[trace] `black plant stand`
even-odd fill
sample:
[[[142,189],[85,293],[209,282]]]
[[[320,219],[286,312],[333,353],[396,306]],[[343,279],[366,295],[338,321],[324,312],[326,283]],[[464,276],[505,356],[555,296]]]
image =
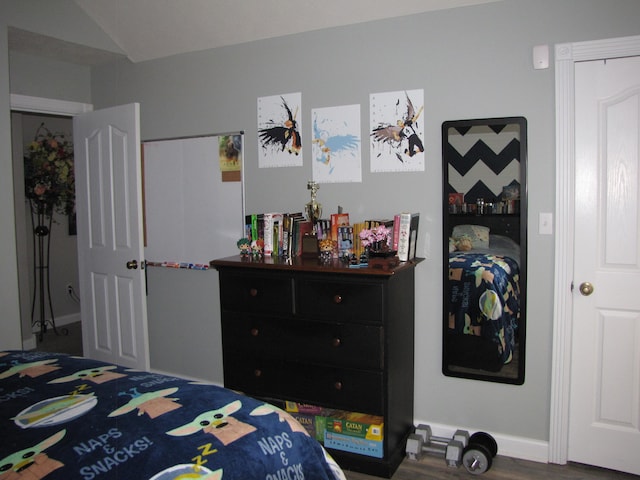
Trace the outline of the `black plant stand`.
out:
[[[55,334],[60,335],[56,327],[50,291],[49,265],[51,234],[51,229],[53,214],[52,209],[41,203],[32,201],[31,216],[34,239],[33,246],[34,272],[34,287],[31,312],[32,326],[39,326],[38,339],[41,343],[50,325]],[[50,318],[46,318],[46,308],[48,304]],[[38,314],[36,317],[36,299],[38,306]]]

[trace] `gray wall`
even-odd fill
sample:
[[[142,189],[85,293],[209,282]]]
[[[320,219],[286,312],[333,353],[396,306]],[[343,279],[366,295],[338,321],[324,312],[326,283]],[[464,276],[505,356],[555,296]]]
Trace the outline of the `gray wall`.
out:
[[[9,77],[8,27],[14,27],[116,53],[123,54],[119,47],[103,32],[70,0],[22,0],[18,1],[2,0],[0,4],[0,223],[3,227],[0,232],[0,306],[2,313],[0,320],[0,348],[22,348],[18,283],[18,278],[14,205],[13,171],[11,145],[10,93],[44,97],[55,94],[57,99],[81,102],[87,102],[90,93],[89,70],[70,65],[65,69],[55,62],[34,57],[29,59],[29,55],[11,55],[16,68]]]
[[[97,107],[140,101],[142,138],[149,138],[233,130],[246,131],[246,211],[300,210],[309,198],[305,183],[311,176],[310,112],[312,108],[357,103],[362,107],[363,138],[367,138],[369,94],[391,90],[423,88],[425,92],[423,121],[425,125],[426,171],[418,173],[369,173],[368,147],[363,148],[363,183],[321,185],[318,196],[327,213],[342,205],[355,221],[369,216],[384,217],[406,210],[421,212],[419,254],[428,258],[417,269],[416,330],[416,419],[543,440],[548,438],[553,302],[553,236],[539,236],[536,229],[538,212],[554,212],[554,71],[532,69],[532,46],[557,43],[640,34],[640,3],[634,0],[595,1],[575,0],[512,0],[473,7],[461,8],[286,37],[134,64],[124,62],[95,69],[92,78],[93,103]],[[521,387],[442,377],[440,370],[441,346],[441,154],[440,125],[444,120],[525,115],[529,128],[529,256],[529,285],[526,383]],[[302,91],[303,150],[305,165],[297,168],[257,169],[256,97]],[[212,320],[218,317],[213,307]],[[209,308],[206,298],[202,308]]]
[[[0,305],[2,309],[2,315],[0,319],[0,348],[4,349],[13,348],[21,348],[22,340],[20,319],[16,241],[14,223],[14,202],[13,173],[11,149],[11,133],[9,79],[8,72],[9,68],[8,43],[5,26],[0,23],[0,113],[0,178],[0,222],[5,228],[0,229],[0,286]]]
[[[199,379],[207,379],[223,385],[222,353],[220,341],[221,335],[221,326],[217,312],[219,308],[219,288],[218,275],[215,270],[198,271],[194,270],[148,267],[147,272],[147,282],[148,294],[147,298],[150,363],[153,369],[164,372],[180,374]]]
[[[363,139],[368,137],[368,94],[393,90],[424,88],[426,106],[422,118],[425,125],[426,171],[417,173],[369,173],[369,148],[363,148],[363,183],[322,185],[317,197],[328,213],[342,205],[354,221],[372,216],[385,217],[404,209],[422,213],[418,253],[428,259],[417,267],[416,324],[416,375],[415,418],[419,420],[543,441],[548,440],[552,340],[554,237],[537,235],[538,212],[554,212],[555,135],[554,96],[554,70],[533,70],[531,56],[533,45],[560,43],[640,34],[640,2],[634,0],[507,0],[493,3],[309,33],[134,64],[122,62],[92,69],[91,82],[92,103],[97,108],[136,101],[141,103],[142,139],[238,130],[245,130],[246,201],[247,211],[300,210],[308,200],[307,181],[311,176],[310,112],[312,108],[359,103],[362,108]],[[441,157],[440,124],[446,120],[518,115],[528,118],[529,152],[528,185],[529,201],[529,280],[526,382],[522,387],[444,377],[440,374],[442,301],[441,238]],[[298,91],[303,93],[303,168],[257,169],[257,97]],[[192,275],[174,288],[184,290],[183,297],[200,303],[199,313],[218,326],[218,305],[213,296],[189,297],[203,285]],[[218,362],[220,345],[213,327],[197,323],[211,338],[211,350],[203,349],[193,361],[201,366]],[[161,304],[149,307],[149,324],[164,313]],[[165,279],[150,279],[152,289],[171,289]],[[12,279],[13,271],[4,267],[0,279]],[[209,369],[213,380],[221,381],[219,369]],[[169,367],[183,368],[176,359]],[[0,97],[0,108],[6,108],[6,100]],[[4,132],[4,120],[0,117],[0,132]],[[0,75],[0,88],[6,88]]]
[[[90,80],[91,71],[89,67],[21,53],[11,52],[10,57],[11,94],[16,94],[36,96],[59,100],[66,100],[84,103],[91,103]]]

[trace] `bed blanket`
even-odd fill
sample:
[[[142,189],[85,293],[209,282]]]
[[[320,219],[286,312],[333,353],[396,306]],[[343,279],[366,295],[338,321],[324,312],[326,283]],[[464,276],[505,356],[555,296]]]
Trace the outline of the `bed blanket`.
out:
[[[487,369],[494,369],[490,365],[502,365],[510,362],[514,351],[520,314],[519,266],[515,260],[507,256],[482,253],[461,252],[457,251],[449,255],[449,336],[454,339],[460,335],[472,335],[492,343],[495,360],[487,359]],[[449,358],[451,363],[456,364],[456,358]],[[466,344],[471,342],[458,342]]]
[[[109,479],[204,479],[323,480],[344,479],[343,473],[318,442],[310,437],[302,426],[287,413],[271,405],[218,386],[155,373],[134,370],[93,360],[52,353],[17,351],[0,352],[0,480]]]

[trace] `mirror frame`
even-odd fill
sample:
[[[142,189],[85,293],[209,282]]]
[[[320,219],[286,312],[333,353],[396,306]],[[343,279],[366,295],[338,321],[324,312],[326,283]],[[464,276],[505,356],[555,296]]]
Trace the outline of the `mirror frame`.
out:
[[[525,117],[502,117],[452,121],[445,121],[442,125],[443,206],[443,302],[442,345],[442,373],[447,376],[519,385],[524,383],[525,375],[526,339],[527,258],[527,122]],[[472,223],[477,214],[450,215],[449,193],[453,191],[449,184],[449,166],[451,154],[449,139],[449,129],[454,128],[461,130],[468,130],[476,126],[487,126],[494,129],[511,124],[518,125],[520,129],[519,164],[520,200],[519,215],[499,214],[483,215],[487,222],[500,222],[499,229],[512,229],[508,235],[520,239],[520,272],[519,276],[520,298],[520,316],[518,320],[518,328],[515,340],[518,346],[516,371],[515,376],[481,369],[449,365],[448,359],[449,301],[449,240],[454,224],[468,223]],[[510,221],[519,221],[516,232],[514,226],[507,225]]]

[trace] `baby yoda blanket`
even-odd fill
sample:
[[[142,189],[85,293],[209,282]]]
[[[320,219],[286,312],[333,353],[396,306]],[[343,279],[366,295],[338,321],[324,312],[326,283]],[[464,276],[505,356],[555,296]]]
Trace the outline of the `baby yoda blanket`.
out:
[[[472,335],[484,339],[491,348],[482,350],[490,357],[485,359],[483,368],[490,370],[499,370],[502,365],[510,362],[513,356],[520,312],[519,269],[518,262],[507,256],[457,251],[449,254],[449,334],[450,352],[460,352],[447,359],[451,364],[465,366],[466,355],[462,348],[456,348],[462,345],[470,345],[460,335]]]
[[[108,479],[163,480],[183,478],[216,480],[247,479],[281,480],[344,479],[342,472],[319,444],[289,415],[276,407],[217,386],[190,381],[170,376],[134,370],[93,360],[52,353],[16,351],[0,352],[0,480]]]

